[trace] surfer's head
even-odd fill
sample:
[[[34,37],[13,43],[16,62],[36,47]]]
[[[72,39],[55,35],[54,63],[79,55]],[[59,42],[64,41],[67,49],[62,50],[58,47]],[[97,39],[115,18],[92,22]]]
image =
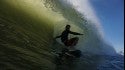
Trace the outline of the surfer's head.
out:
[[[70,27],[70,25],[66,25],[65,29],[68,30],[70,30],[71,25]]]

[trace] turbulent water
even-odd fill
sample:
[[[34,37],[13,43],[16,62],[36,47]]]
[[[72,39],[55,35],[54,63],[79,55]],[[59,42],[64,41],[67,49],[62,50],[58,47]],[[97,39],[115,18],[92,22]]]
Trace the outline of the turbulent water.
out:
[[[1,0],[0,3],[0,70],[5,70],[9,69],[14,70],[99,70],[104,70],[106,65],[105,61],[108,61],[115,56],[117,57],[114,48],[106,43],[103,39],[99,32],[98,28],[96,27],[95,22],[91,22],[91,20],[89,20],[75,8],[72,4],[67,1],[69,0]],[[59,53],[64,45],[58,39],[57,41],[53,40],[53,38],[61,33],[64,29],[67,24],[71,24],[71,30],[74,31],[85,34],[82,36],[78,36],[80,39],[78,44],[75,48],[81,50],[83,55],[81,58],[75,59],[66,59],[60,64],[58,64],[59,62],[55,55],[51,53],[54,50]],[[116,57],[114,61],[112,62],[118,62],[115,64],[111,62],[112,63],[109,62],[110,67],[107,69],[106,70],[110,70],[111,65],[112,67],[113,65],[116,70],[123,70],[123,63],[120,62],[124,61],[124,60],[119,61]],[[70,39],[71,38],[76,36],[70,35]],[[119,60],[122,57],[118,57]],[[113,56],[109,57],[111,54]],[[107,56],[110,58],[106,58]],[[116,65],[120,64],[120,66]],[[104,55],[106,56],[101,56]]]

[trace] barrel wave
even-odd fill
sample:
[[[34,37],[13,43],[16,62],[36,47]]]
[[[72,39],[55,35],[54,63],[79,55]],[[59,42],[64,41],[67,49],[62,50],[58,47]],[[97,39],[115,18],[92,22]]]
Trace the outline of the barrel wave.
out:
[[[68,3],[67,0],[1,0],[0,3],[0,69],[3,70],[11,69],[12,70],[65,70],[84,70],[82,69],[88,70],[92,70],[88,67],[91,66],[92,68],[96,68],[95,63],[97,64],[98,60],[97,59],[101,60],[104,57],[95,57],[98,55],[113,55],[117,54],[113,47],[106,43],[93,22],[91,22],[91,20],[86,19],[86,17],[74,8],[72,4]],[[80,40],[76,48],[82,51],[84,56],[85,54],[87,57],[86,59],[72,60],[74,61],[73,65],[70,65],[70,61],[68,65],[63,64],[65,65],[58,66],[55,57],[51,52],[54,50],[60,51],[60,47],[64,47],[64,45],[59,41],[61,40],[53,40],[53,38],[61,33],[64,29],[67,24],[71,24],[71,30],[85,34],[82,36],[78,36]],[[72,35],[70,35],[70,38],[75,37]],[[85,66],[87,67],[82,67],[82,63]],[[85,62],[87,61],[92,61],[89,63]]]

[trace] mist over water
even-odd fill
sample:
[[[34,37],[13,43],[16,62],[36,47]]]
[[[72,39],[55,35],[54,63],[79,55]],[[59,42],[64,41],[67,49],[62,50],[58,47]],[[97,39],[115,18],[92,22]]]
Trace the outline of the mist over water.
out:
[[[94,17],[93,19],[89,19],[87,14],[85,14],[86,12],[85,13],[80,10],[79,8],[83,8],[79,4],[77,8],[76,5],[77,7],[77,1],[65,0],[61,1],[63,0],[54,0],[56,1],[45,0],[47,4],[44,4],[48,7],[52,9],[52,11],[56,12],[62,15],[61,17],[65,18],[63,19],[65,20],[58,21],[54,26],[54,36],[59,35],[64,29],[65,25],[70,24],[71,26],[71,30],[74,31],[79,32],[84,34],[84,36],[80,37],[79,35],[80,40],[76,48],[80,49],[85,52],[93,53],[98,54],[105,54],[110,55],[110,54],[114,55],[116,53],[113,47],[106,43],[104,40],[101,32],[102,32],[100,27],[101,27],[99,23],[93,21]],[[70,38],[73,37],[71,34]],[[49,3],[46,1],[50,1],[50,3]],[[81,1],[79,2],[84,2],[82,1]],[[76,3],[74,3],[72,2],[76,2]],[[90,7],[87,8],[90,9]],[[95,19],[97,19],[96,16]]]

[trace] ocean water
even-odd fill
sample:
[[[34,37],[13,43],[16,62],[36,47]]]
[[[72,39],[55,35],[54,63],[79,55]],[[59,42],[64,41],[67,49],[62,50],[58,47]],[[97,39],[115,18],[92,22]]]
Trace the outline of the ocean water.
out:
[[[124,56],[122,55],[119,55],[115,56],[103,56],[104,60],[104,61],[99,64],[97,68],[97,70],[124,70]]]
[[[94,24],[96,22],[91,22],[90,20],[86,19],[86,17],[75,9],[73,5],[71,4],[66,0],[1,0],[0,3],[0,70],[112,70],[123,70],[124,68],[123,57],[121,56],[115,56],[117,55],[113,47],[106,43],[101,36],[98,30]],[[80,39],[78,45],[74,48],[81,50],[82,52],[82,57],[78,58],[74,58],[64,59],[64,61],[61,61],[61,65],[59,59],[58,61],[57,56],[51,53],[53,50],[57,52],[60,52],[63,47],[65,47],[60,41],[59,39],[55,41],[53,38],[61,33],[64,29],[67,24],[71,24],[71,30],[74,31],[79,32],[85,34],[82,36],[78,36]],[[69,37],[71,38],[76,36],[70,35]]]

